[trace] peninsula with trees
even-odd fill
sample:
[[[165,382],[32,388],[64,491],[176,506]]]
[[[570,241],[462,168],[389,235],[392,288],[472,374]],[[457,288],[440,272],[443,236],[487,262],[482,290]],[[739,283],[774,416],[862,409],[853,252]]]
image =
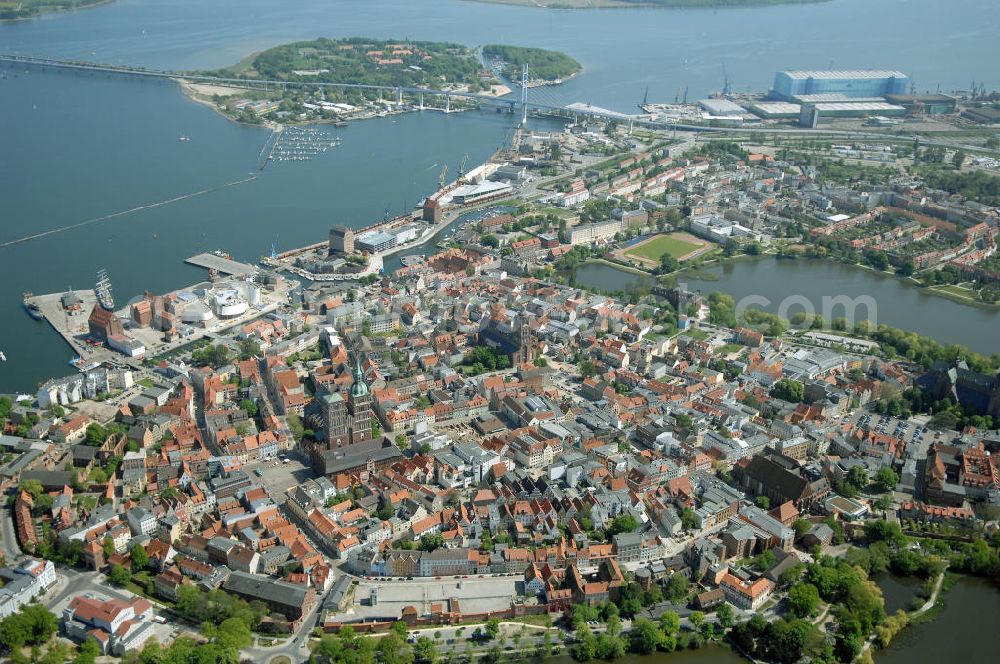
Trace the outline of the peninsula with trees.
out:
[[[107,3],[112,0],[22,0],[18,1],[0,1],[0,21],[8,21],[34,18],[47,13],[72,10],[92,7]]]
[[[504,96],[512,91],[480,59],[477,49],[454,43],[404,40],[380,40],[362,37],[341,39],[320,39],[290,43],[259,52],[230,67],[196,73],[231,79],[245,79],[248,85],[208,85],[190,82],[184,85],[186,92],[199,101],[210,104],[228,116],[246,123],[288,123],[357,119],[407,110],[415,106],[453,111],[473,106],[475,101],[463,101],[461,94]],[[507,65],[519,69],[526,62],[546,83],[566,78],[580,71],[580,64],[563,53],[541,49],[493,45],[486,47]],[[394,88],[416,88],[458,94],[445,102],[444,95],[429,95],[422,104],[419,97],[409,95],[401,102],[388,92],[375,89],[329,87],[340,84]],[[289,83],[283,86],[262,86],[253,82],[276,82]]]
[[[581,64],[564,53],[542,49],[490,44],[483,47],[483,56],[486,61],[494,63],[494,70],[508,80],[520,80],[523,65],[527,65],[532,80],[544,83],[560,83],[580,72],[582,68]]]

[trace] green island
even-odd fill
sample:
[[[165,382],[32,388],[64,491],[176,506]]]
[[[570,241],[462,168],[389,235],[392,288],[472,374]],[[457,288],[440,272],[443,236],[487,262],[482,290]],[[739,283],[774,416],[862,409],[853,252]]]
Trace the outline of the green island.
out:
[[[484,3],[525,6],[552,9],[582,9],[615,8],[656,7],[671,8],[723,8],[814,3],[825,2],[829,0],[550,0],[470,0]]]
[[[21,0],[16,2],[10,1],[0,2],[0,21],[18,20],[32,18],[48,13],[93,7],[110,2],[112,0]]]
[[[489,69],[483,66],[476,49],[454,43],[404,40],[382,40],[360,37],[339,39],[320,39],[290,43],[259,52],[230,67],[193,73],[224,78],[245,79],[248,85],[227,85],[186,82],[184,88],[195,100],[212,105],[228,116],[246,123],[288,123],[360,119],[417,106],[449,111],[461,110],[475,103],[458,97],[444,101],[443,95],[427,95],[426,99],[407,94],[400,104],[389,91],[328,88],[327,84],[345,84],[408,88],[423,88],[449,92],[504,96],[512,91]],[[505,54],[512,66],[526,62],[542,76],[567,77],[581,70],[578,62],[561,53],[547,50],[491,46],[499,54]],[[253,85],[253,81],[282,81],[296,85],[279,88]]]
[[[509,80],[517,80],[521,77],[522,66],[526,64],[532,78],[550,82],[562,81],[578,73],[582,68],[580,63],[563,53],[542,49],[490,44],[483,47],[483,57],[497,63],[501,74]]]

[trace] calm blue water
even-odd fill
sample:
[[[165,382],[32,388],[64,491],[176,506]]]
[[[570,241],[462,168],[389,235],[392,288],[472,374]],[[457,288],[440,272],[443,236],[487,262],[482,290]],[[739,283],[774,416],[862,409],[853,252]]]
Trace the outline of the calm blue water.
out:
[[[251,182],[6,248],[0,248],[0,347],[9,359],[0,365],[0,390],[31,389],[43,378],[67,372],[68,349],[59,337],[20,311],[21,292],[45,293],[92,286],[97,268],[107,267],[121,303],[145,290],[167,291],[203,278],[204,272],[183,264],[184,257],[220,247],[245,260],[256,261],[275,243],[280,250],[323,240],[330,226],[341,223],[357,227],[370,224],[386,213],[397,214],[434,189],[444,163],[453,174],[466,153],[471,163],[483,162],[503,141],[511,116],[477,112],[464,115],[414,114],[355,123],[346,128],[320,127],[344,142],[310,162],[275,162],[258,174],[256,158],[269,131],[237,124],[186,98],[173,83],[137,83],[126,79],[32,72],[0,79],[0,115],[8,125],[26,129],[0,132],[2,207],[1,242],[258,175]]]
[[[631,111],[649,87],[650,100],[672,101],[679,86],[689,86],[691,98],[721,89],[724,65],[737,91],[768,89],[775,70],[791,68],[897,68],[912,75],[920,89],[967,87],[973,79],[1000,88],[997,37],[1000,32],[1000,4],[992,0],[835,0],[818,4],[728,9],[632,9],[569,11],[495,5],[457,0],[210,0],[119,0],[113,4],[72,14],[52,15],[39,20],[0,26],[0,51],[180,69],[231,65],[254,51],[290,41],[320,37],[362,36],[449,40],[475,46],[495,42],[562,49],[584,64],[584,73],[558,91],[537,92],[567,101],[582,101]]]
[[[292,40],[359,35],[456,41],[475,46],[493,41],[565,50],[583,63],[584,72],[561,88],[532,91],[534,98],[555,103],[583,101],[630,112],[648,88],[650,100],[671,101],[680,86],[689,86],[691,99],[722,87],[724,65],[736,90],[766,90],[776,68],[893,67],[911,73],[920,88],[968,86],[973,79],[999,88],[1000,3],[984,0],[835,0],[825,4],[726,10],[624,10],[571,12],[490,5],[456,0],[296,0],[123,0],[95,9],[0,25],[0,51],[177,69],[217,67],[232,64],[252,52]],[[388,211],[396,213],[433,189],[443,163],[453,172],[465,154],[476,164],[501,144],[509,126],[509,117],[477,113],[451,116],[428,114],[357,123],[338,131],[344,143],[312,162],[274,164],[249,183],[0,250],[0,346],[10,361],[0,364],[0,390],[30,389],[46,377],[67,372],[68,351],[60,339],[19,311],[22,290],[40,293],[91,285],[97,268],[108,268],[121,302],[147,289],[165,291],[199,279],[203,273],[183,265],[185,256],[221,247],[244,259],[256,259],[276,241],[280,249],[318,241],[332,224],[365,225]],[[237,181],[256,171],[256,157],[267,131],[240,126],[187,99],[171,84],[65,74],[8,72],[0,87],[0,241]]]

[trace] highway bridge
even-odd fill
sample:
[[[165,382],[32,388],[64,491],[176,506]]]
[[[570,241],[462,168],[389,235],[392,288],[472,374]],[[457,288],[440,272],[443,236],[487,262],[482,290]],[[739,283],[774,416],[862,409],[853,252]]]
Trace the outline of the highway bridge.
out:
[[[64,59],[45,58],[12,54],[0,54],[0,68],[15,69],[47,69],[168,80],[179,80],[251,89],[274,89],[289,88],[310,89],[325,88],[379,92],[393,95],[397,103],[403,103],[404,95],[417,102],[416,107],[423,108],[424,96],[445,97],[445,109],[449,108],[451,98],[466,99],[480,104],[496,106],[511,112],[528,109],[544,115],[556,115],[574,119],[591,117],[617,121],[648,128],[738,136],[754,133],[820,136],[878,140],[903,143],[912,142],[913,135],[857,130],[816,129],[781,127],[714,127],[653,121],[646,115],[630,115],[581,103],[562,105],[532,101],[523,93],[521,99],[493,96],[474,93],[426,88],[363,84],[268,80],[213,76],[198,73],[151,69],[133,66],[104,64]],[[922,143],[926,145],[941,145],[977,150],[975,146],[955,145],[948,141],[923,138]]]
[[[224,86],[266,90],[294,88],[307,89],[335,89],[369,91],[393,95],[397,103],[402,103],[404,95],[419,100],[422,108],[424,97],[444,97],[448,107],[452,98],[473,100],[478,103],[499,106],[511,111],[524,105],[533,110],[550,113],[559,112],[569,115],[581,115],[613,117],[617,119],[627,119],[631,116],[596,108],[581,112],[562,106],[487,95],[467,92],[416,87],[375,85],[370,84],[336,83],[316,81],[289,81],[224,77],[188,72],[151,69],[131,66],[105,64],[0,53],[0,67],[12,68],[64,70],[85,73],[99,73],[139,78],[180,80]]]

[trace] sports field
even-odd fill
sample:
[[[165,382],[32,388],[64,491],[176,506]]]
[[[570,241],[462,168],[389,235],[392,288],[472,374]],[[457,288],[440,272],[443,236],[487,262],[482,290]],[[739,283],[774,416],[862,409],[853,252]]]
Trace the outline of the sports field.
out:
[[[663,254],[670,254],[679,260],[683,260],[699,253],[709,243],[686,233],[672,233],[668,235],[657,235],[625,251],[626,256],[657,264]]]

